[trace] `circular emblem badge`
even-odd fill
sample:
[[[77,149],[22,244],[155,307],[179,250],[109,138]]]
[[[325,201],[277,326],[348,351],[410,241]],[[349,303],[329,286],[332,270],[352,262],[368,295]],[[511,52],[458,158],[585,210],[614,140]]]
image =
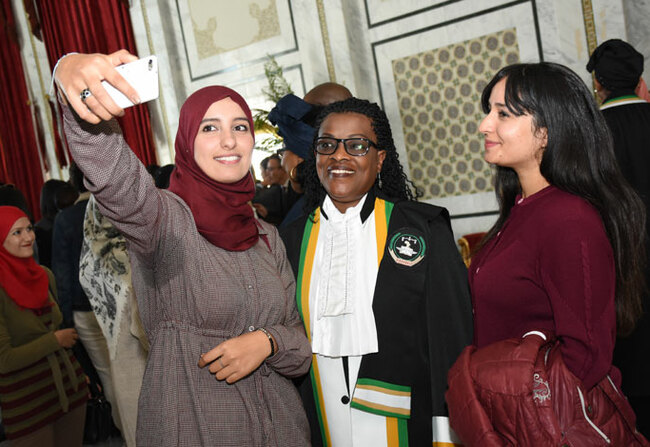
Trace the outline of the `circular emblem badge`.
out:
[[[400,230],[391,237],[388,248],[392,258],[397,264],[409,267],[417,265],[424,257],[426,249],[426,245],[423,237],[412,233],[404,232]]]

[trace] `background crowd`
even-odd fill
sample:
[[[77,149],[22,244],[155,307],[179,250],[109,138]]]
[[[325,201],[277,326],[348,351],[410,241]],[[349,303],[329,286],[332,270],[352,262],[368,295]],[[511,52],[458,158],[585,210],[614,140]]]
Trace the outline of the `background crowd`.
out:
[[[259,182],[250,172],[255,137],[251,112],[244,98],[225,86],[208,86],[190,95],[181,108],[174,165],[145,167],[128,148],[116,119],[124,112],[107,98],[99,82],[105,78],[137,102],[137,94],[113,69],[136,58],[124,50],[108,55],[73,54],[61,59],[55,72],[73,164],[69,182],[49,180],[41,188],[41,220],[33,224],[22,193],[11,185],[0,185],[0,401],[5,434],[11,445],[82,445],[89,383],[98,385],[111,405],[114,430],[128,446],[141,445],[419,445],[432,442],[472,445],[570,442],[588,446],[605,439],[618,445],[648,445],[650,402],[647,307],[649,207],[650,98],[642,78],[643,56],[628,44],[616,39],[604,42],[593,53],[586,68],[595,75],[595,93],[570,69],[555,63],[517,64],[502,68],[482,91],[484,159],[494,166],[499,216],[473,253],[468,271],[459,255],[446,209],[417,201],[418,192],[404,173],[385,112],[334,82],[319,85],[302,97],[283,96],[269,115],[285,146],[261,161]],[[523,398],[504,401],[497,412],[487,389],[515,396],[502,377],[521,377],[509,362],[495,374],[486,373],[483,356],[498,362],[543,346],[551,362],[538,383],[549,388],[575,384],[549,420]],[[515,417],[528,411],[540,420],[537,432]]]

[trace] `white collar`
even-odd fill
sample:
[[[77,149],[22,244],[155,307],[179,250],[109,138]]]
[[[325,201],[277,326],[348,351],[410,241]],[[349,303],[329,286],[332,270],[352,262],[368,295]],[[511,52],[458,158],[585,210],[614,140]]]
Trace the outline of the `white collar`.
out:
[[[321,209],[324,211],[324,217],[329,221],[333,223],[338,222],[348,222],[358,216],[360,223],[360,215],[364,204],[368,196],[367,192],[359,201],[357,204],[349,208],[342,214],[334,204],[329,196],[326,196]]]

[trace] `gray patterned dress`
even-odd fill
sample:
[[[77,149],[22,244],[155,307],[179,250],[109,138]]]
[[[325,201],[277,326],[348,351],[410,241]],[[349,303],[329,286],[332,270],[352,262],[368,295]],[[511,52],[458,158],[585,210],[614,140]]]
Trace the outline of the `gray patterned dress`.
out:
[[[299,396],[290,379],[305,374],[310,366],[311,350],[296,309],[294,279],[282,243],[273,227],[262,222],[272,250],[260,239],[255,246],[243,252],[229,252],[211,244],[198,233],[190,210],[183,200],[169,191],[156,189],[150,176],[126,144],[115,120],[95,126],[77,122],[70,109],[64,108],[65,131],[73,157],[86,176],[88,189],[96,196],[101,212],[127,237],[133,272],[133,282],[142,319],[151,347],[139,401],[137,439],[138,446],[309,446],[309,428]],[[278,343],[278,352],[249,376],[231,385],[216,379],[208,370],[197,368],[198,357],[223,341],[262,326],[270,331]]]

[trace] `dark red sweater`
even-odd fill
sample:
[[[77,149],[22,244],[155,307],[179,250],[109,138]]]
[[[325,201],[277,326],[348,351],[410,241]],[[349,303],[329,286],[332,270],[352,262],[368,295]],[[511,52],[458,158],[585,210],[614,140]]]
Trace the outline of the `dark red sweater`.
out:
[[[611,364],[616,332],[615,311],[615,266],[612,249],[597,211],[583,199],[550,186],[516,204],[499,234],[474,256],[469,272],[474,310],[474,343],[479,348],[500,340],[520,336],[529,331],[539,329],[551,330],[561,337],[563,358],[567,366],[589,389],[611,371],[615,384],[620,385],[620,375]]]

